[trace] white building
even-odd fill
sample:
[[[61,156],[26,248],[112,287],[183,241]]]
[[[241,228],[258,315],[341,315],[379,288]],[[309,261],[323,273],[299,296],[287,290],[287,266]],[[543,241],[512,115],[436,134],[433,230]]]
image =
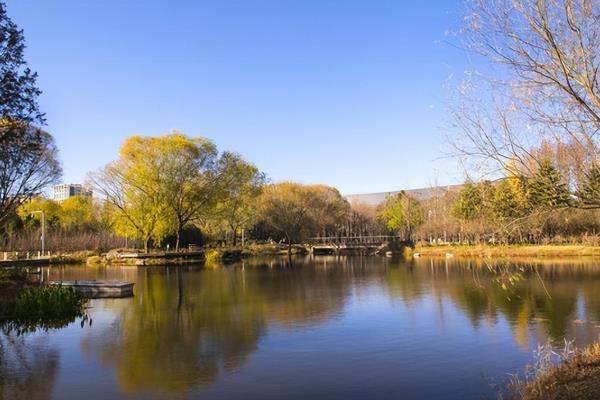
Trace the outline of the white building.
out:
[[[92,190],[85,187],[80,184],[60,184],[54,186],[54,193],[53,197],[54,201],[61,202],[72,196],[89,196],[91,197],[93,193]]]

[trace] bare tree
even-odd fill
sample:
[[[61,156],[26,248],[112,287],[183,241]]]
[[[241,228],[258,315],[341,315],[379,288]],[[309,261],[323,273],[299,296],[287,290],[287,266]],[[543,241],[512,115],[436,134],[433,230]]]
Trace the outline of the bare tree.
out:
[[[2,144],[0,152],[0,226],[9,215],[24,201],[37,195],[50,184],[55,182],[62,172],[57,159],[57,150],[51,135],[44,131],[33,127],[21,128],[8,127],[4,129],[11,130],[18,129],[19,133],[4,133],[13,137]]]
[[[123,236],[138,238],[144,243],[144,251],[148,252],[151,240],[164,236],[163,230],[158,228],[161,218],[165,218],[163,195],[142,179],[138,179],[127,174],[128,166],[126,161],[119,160],[108,164],[103,168],[88,175],[89,184],[105,198],[106,203],[112,210],[112,216],[113,230]]]
[[[450,112],[454,123],[460,134],[453,138],[452,142],[462,159],[473,162],[482,174],[489,173],[507,172],[532,175],[544,155],[542,147],[571,150],[562,152],[562,161],[570,165],[571,186],[577,185],[599,161],[600,149],[600,79],[598,73],[600,66],[600,2],[591,0],[473,0],[467,2],[466,24],[461,32],[467,49],[489,62],[483,68],[486,73],[469,73],[457,91],[458,100],[452,104]],[[553,160],[558,159],[558,153],[554,153]]]
[[[44,125],[45,119],[38,106],[37,99],[41,92],[36,85],[37,74],[29,69],[23,57],[25,47],[23,33],[6,14],[5,4],[0,3],[0,202],[0,227],[22,202],[38,194],[48,185],[56,181],[60,175],[62,169],[56,159],[57,150],[51,135],[37,127]]]

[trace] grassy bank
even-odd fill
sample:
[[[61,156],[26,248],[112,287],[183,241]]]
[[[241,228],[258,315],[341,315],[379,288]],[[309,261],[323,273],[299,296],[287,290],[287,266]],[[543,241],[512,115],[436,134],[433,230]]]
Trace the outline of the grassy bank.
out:
[[[245,246],[243,250],[245,256],[257,256],[280,255],[288,255],[288,244],[276,244],[278,243],[270,244],[266,243],[264,244],[249,244]],[[301,245],[293,245],[291,249],[291,253],[295,255],[303,255],[308,253],[307,248]]]
[[[529,382],[515,385],[509,398],[524,400],[543,400],[576,399],[586,400],[600,399],[600,342],[587,348],[577,351],[573,357],[559,364],[545,369]]]
[[[0,260],[0,267],[4,266],[8,267],[17,266],[48,265],[55,265],[76,264],[85,263],[89,257],[99,254],[99,251],[80,251],[68,253],[54,253],[50,256],[40,257],[32,253],[23,252],[19,253],[9,253],[6,258]]]
[[[455,256],[478,257],[579,257],[583,256],[588,257],[592,256],[600,257],[600,246],[578,245],[454,245],[424,246],[420,245],[416,247],[415,251],[421,255],[430,256],[446,256],[446,254],[451,254]]]

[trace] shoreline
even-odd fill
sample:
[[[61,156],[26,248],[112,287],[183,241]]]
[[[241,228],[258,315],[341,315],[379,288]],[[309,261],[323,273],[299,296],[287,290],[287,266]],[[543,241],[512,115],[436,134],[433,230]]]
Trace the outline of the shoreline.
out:
[[[247,247],[204,248],[196,254],[192,254],[183,252],[179,254],[171,253],[162,257],[156,253],[145,254],[140,253],[124,258],[116,256],[110,252],[100,255],[92,251],[81,251],[70,253],[59,253],[51,257],[36,259],[1,260],[0,268],[21,267],[30,267],[52,265],[79,264],[98,265],[135,265],[139,266],[168,265],[181,265],[188,264],[238,261],[244,258],[260,256],[279,256],[287,255],[287,247],[267,244],[261,245],[254,244]],[[551,244],[549,245],[417,245],[410,253],[398,252],[394,256],[402,255],[408,258],[417,257],[457,257],[480,258],[535,258],[539,259],[562,258],[573,258],[600,259],[600,246],[577,244]],[[292,255],[305,255],[309,252],[303,247],[295,244]]]
[[[530,400],[589,399],[598,399],[600,395],[600,343],[596,343],[584,348],[576,350],[574,356],[553,366],[539,372],[535,378],[523,383],[517,382],[512,385],[508,399]]]
[[[554,257],[596,257],[600,258],[600,246],[582,245],[564,245],[557,244],[553,245],[440,245],[436,246],[422,245],[417,245],[413,251],[421,256],[444,257],[448,256],[469,257],[501,258],[512,257],[535,257],[539,258]]]

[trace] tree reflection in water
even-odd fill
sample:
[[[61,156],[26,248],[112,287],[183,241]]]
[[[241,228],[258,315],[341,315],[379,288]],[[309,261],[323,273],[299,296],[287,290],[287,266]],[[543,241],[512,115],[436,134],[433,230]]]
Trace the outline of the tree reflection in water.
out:
[[[43,337],[31,337],[31,335],[18,336],[11,334],[0,333],[0,399],[29,400],[35,400],[50,399],[52,395],[52,389],[59,366],[59,357],[58,352],[45,346]]]
[[[549,262],[541,265],[524,262],[510,263],[505,270],[520,274],[510,285],[502,285],[496,272],[483,262],[421,259],[409,262],[369,257],[320,257],[298,259],[291,266],[286,258],[265,261],[253,260],[215,270],[202,270],[198,268],[139,268],[137,280],[137,293],[130,306],[120,310],[115,324],[102,335],[103,341],[99,344],[96,339],[84,338],[84,349],[115,369],[120,387],[125,392],[167,392],[171,395],[183,395],[192,388],[213,383],[221,373],[234,371],[242,367],[267,333],[275,329],[300,329],[342,318],[350,297],[357,298],[374,289],[402,302],[407,308],[415,310],[418,318],[420,299],[431,298],[438,306],[438,319],[443,317],[443,307],[450,304],[466,317],[475,331],[483,324],[493,326],[503,319],[508,324],[517,343],[528,352],[534,341],[544,341],[549,338],[558,344],[566,335],[584,342],[594,335],[593,323],[578,325],[574,320],[599,321],[600,303],[597,296],[600,282],[594,264],[562,265]],[[582,301],[583,316],[578,314],[578,295]],[[585,279],[588,274],[597,279]]]
[[[551,261],[527,260],[486,262],[481,260],[439,259],[423,259],[411,264],[417,267],[392,269],[388,273],[390,290],[403,298],[407,305],[426,293],[440,299],[448,299],[466,314],[474,328],[478,328],[483,321],[493,325],[500,316],[510,325],[516,340],[524,349],[529,349],[529,332],[533,334],[536,340],[542,342],[549,340],[558,345],[568,336],[584,342],[590,341],[582,336],[590,335],[578,328],[578,323],[587,322],[588,327],[598,323],[600,301],[595,294],[600,287],[599,272],[593,260],[577,264]],[[584,315],[577,316],[578,296],[581,296]],[[508,284],[508,279],[499,279],[499,274],[511,274],[512,283]],[[425,284],[433,284],[429,290],[424,289]]]
[[[339,274],[323,274],[315,270],[297,275],[284,259],[283,263],[258,263],[248,269],[242,265],[221,270],[197,270],[185,268],[149,268],[140,270],[143,275],[138,281],[136,298],[131,307],[123,310],[116,323],[105,336],[104,343],[84,342],[84,348],[98,355],[105,364],[116,366],[119,384],[125,392],[152,391],[185,392],[191,385],[202,385],[213,382],[221,369],[229,373],[239,368],[256,348],[258,341],[265,333],[269,323],[277,323],[283,326],[293,326],[297,323],[318,323],[342,308],[345,296],[342,292],[344,281]],[[298,264],[292,268],[303,268]]]

